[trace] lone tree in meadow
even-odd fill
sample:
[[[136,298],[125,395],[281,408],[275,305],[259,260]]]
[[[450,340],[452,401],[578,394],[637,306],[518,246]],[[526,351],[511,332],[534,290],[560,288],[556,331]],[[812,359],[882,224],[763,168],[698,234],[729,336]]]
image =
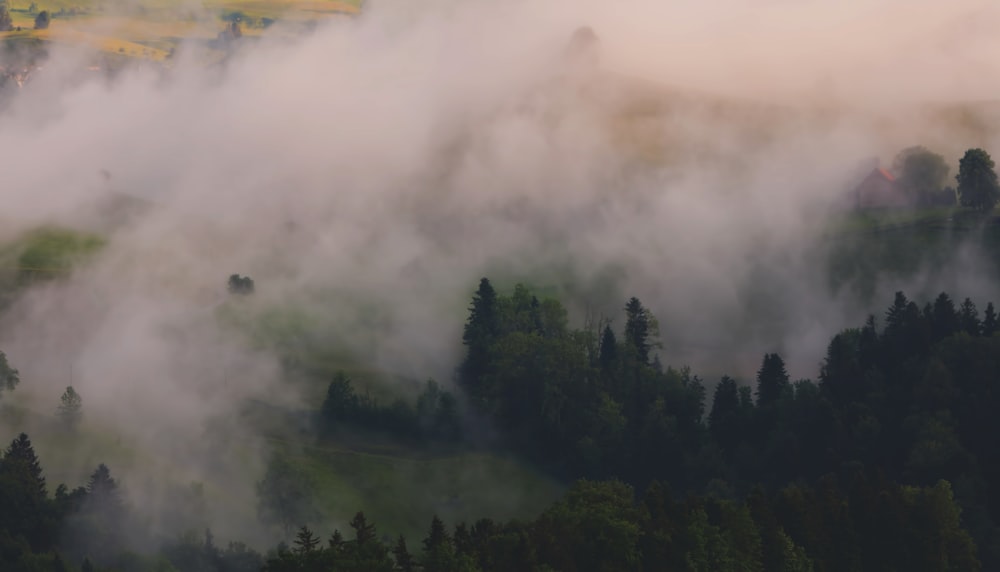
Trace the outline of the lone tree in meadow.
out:
[[[75,430],[79,423],[82,417],[82,399],[72,386],[68,386],[60,399],[60,404],[57,410],[58,416],[68,429]]]
[[[968,150],[960,161],[958,174],[956,178],[958,182],[958,191],[961,205],[985,212],[992,210],[1000,199],[1000,186],[995,168],[995,163],[985,150],[977,148]]]
[[[48,11],[42,11],[35,17],[34,29],[39,30],[48,28],[50,24],[50,15]]]
[[[254,293],[254,282],[250,277],[246,276],[241,277],[239,274],[232,274],[228,280],[228,290],[234,294],[246,295]]]

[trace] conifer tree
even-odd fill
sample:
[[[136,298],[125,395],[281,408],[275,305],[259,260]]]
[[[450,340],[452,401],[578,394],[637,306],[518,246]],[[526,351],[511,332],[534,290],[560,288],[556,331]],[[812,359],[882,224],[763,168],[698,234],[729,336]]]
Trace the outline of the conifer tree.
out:
[[[320,541],[307,526],[303,525],[300,528],[297,534],[294,543],[296,547],[296,552],[303,554],[312,552],[319,545]]]
[[[25,433],[21,433],[18,437],[14,439],[3,455],[3,459],[0,465],[5,467],[17,463],[21,464],[28,472],[37,485],[38,492],[41,497],[45,497],[47,493],[45,478],[42,473],[42,469],[40,463],[29,438]]]
[[[757,375],[757,406],[765,406],[777,402],[790,386],[789,377],[782,359],[776,352],[772,354],[765,354],[762,365]]]
[[[982,335],[985,337],[991,337],[998,331],[998,320],[996,311],[992,302],[988,303],[984,314],[984,318],[982,324]]]
[[[407,547],[405,539],[401,534],[399,536],[392,552],[398,569],[402,572],[414,572],[415,568],[415,562]]]

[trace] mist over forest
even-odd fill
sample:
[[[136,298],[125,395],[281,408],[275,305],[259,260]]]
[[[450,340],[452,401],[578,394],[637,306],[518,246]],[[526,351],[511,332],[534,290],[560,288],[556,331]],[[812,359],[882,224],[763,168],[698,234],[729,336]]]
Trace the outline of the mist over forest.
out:
[[[1,507],[47,517],[18,537],[27,517],[0,521],[0,555],[30,570],[82,569],[84,559],[98,570],[528,570],[747,570],[990,569],[1000,565],[1000,475],[983,406],[996,401],[997,339],[989,315],[1000,291],[1000,223],[992,153],[1000,153],[1000,5],[987,1],[700,2],[466,1],[328,3],[292,2],[275,13],[237,3],[162,5],[137,1],[68,8],[7,3],[14,18],[0,33],[0,152],[5,170],[0,198],[0,440],[15,440],[0,466],[2,476],[28,448],[36,451],[47,481],[30,511],[14,483],[0,478]],[[813,487],[803,497],[840,498],[856,512],[872,490],[890,499],[884,520],[941,509],[899,543],[942,537],[951,565],[864,544],[880,527],[853,523],[849,540],[817,540],[848,526],[833,517],[811,529],[794,518],[788,486]],[[564,539],[594,537],[565,512],[590,510],[608,501],[632,530],[594,555]],[[247,565],[192,563],[184,549],[245,541]],[[869,173],[879,173],[907,206],[863,208]],[[165,44],[131,37],[156,19],[189,22]],[[71,43],[68,26],[89,26],[95,36],[132,38],[118,49]],[[419,569],[387,555],[398,536],[408,538]],[[517,536],[536,561],[494,559]],[[53,11],[51,30],[16,30],[40,9]],[[492,518],[466,546],[454,526]],[[431,542],[418,542],[432,518],[450,529]],[[343,549],[326,536],[353,528],[359,534]],[[95,508],[104,489],[116,491],[115,511]],[[95,541],[81,522],[119,532]],[[360,510],[380,525],[380,538],[356,520]],[[306,526],[325,540],[318,549],[300,535]],[[981,187],[989,208],[968,199]]]

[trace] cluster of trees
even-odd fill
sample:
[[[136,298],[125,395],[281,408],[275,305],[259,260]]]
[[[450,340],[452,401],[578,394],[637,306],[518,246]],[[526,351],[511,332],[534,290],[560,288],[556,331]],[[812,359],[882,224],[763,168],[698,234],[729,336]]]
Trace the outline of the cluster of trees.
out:
[[[433,380],[428,380],[423,391],[418,395],[415,407],[402,398],[395,399],[388,405],[383,405],[367,390],[362,394],[356,393],[352,380],[342,372],[337,372],[330,384],[320,411],[321,430],[327,435],[333,435],[345,428],[353,430],[361,429],[387,433],[399,439],[445,442],[455,442],[461,437],[462,423],[457,398],[450,392],[443,389]]]
[[[972,540],[959,523],[959,512],[947,481],[928,487],[903,487],[857,470],[840,478],[831,476],[812,486],[789,485],[770,495],[757,488],[741,502],[708,495],[674,499],[668,486],[654,481],[638,500],[631,487],[619,481],[578,481],[562,499],[528,522],[481,519],[469,526],[459,522],[451,531],[435,516],[416,553],[402,535],[391,545],[377,539],[375,527],[359,512],[351,522],[354,536],[348,541],[336,530],[325,545],[308,527],[301,527],[292,547],[281,545],[267,560],[263,569],[269,572],[401,571],[406,572],[542,571],[673,570],[684,572],[787,572],[873,570],[980,570]]]
[[[254,281],[248,276],[242,276],[238,274],[231,274],[226,285],[230,293],[241,295],[248,295],[253,293],[255,289]]]
[[[1000,199],[1000,187],[992,158],[985,150],[978,148],[967,150],[959,162],[959,171],[956,176],[957,188],[945,186],[950,169],[944,157],[921,146],[915,146],[902,150],[893,161],[892,170],[897,175],[899,184],[910,194],[913,203],[917,205],[954,205],[957,201],[963,206],[982,211],[991,211]]]
[[[500,296],[485,278],[474,296],[464,336],[467,352],[458,377],[476,410],[491,417],[518,450],[566,477],[619,478],[637,486],[661,479],[681,492],[713,492],[742,499],[758,484],[770,491],[796,481],[809,483],[853,465],[882,472],[889,481],[929,487],[942,478],[954,484],[967,526],[991,568],[1000,564],[1000,454],[993,436],[1000,432],[1000,418],[992,413],[1000,408],[1000,347],[996,311],[990,303],[982,316],[970,299],[957,306],[945,293],[922,307],[898,293],[880,328],[872,316],[863,327],[839,333],[832,341],[818,380],[791,381],[779,354],[765,355],[754,388],[725,377],[716,385],[707,420],[704,383],[685,369],[663,368],[655,356],[657,322],[634,297],[626,306],[624,327],[620,334],[606,324],[581,330],[568,330],[557,306],[540,302],[520,287],[510,297]]]
[[[86,486],[71,490],[60,484],[51,496],[38,458],[28,436],[22,433],[4,450],[0,465],[0,569],[32,571],[62,571],[79,569],[73,563],[79,563],[81,570],[96,570],[92,562],[109,562],[128,557],[123,550],[130,517],[126,509],[117,483],[103,463],[92,473]]]
[[[345,571],[372,570],[474,571],[479,570],[739,570],[743,571],[964,570],[1000,568],[1000,455],[995,436],[1000,433],[1000,324],[992,303],[981,313],[969,298],[958,304],[945,293],[922,306],[898,292],[883,318],[840,332],[831,340],[817,380],[791,380],[779,353],[765,354],[753,385],[722,377],[709,403],[705,384],[688,370],[662,366],[657,356],[659,323],[636,297],[627,301],[621,329],[606,321],[570,329],[565,309],[555,300],[541,300],[521,285],[501,296],[484,277],[473,298],[463,338],[467,352],[456,376],[470,410],[460,415],[457,397],[429,381],[414,407],[400,400],[385,408],[367,393],[359,395],[347,375],[336,375],[320,413],[325,431],[364,428],[441,440],[457,440],[466,418],[488,419],[508,445],[574,484],[566,496],[531,521],[458,523],[450,529],[435,517],[421,546],[380,537],[361,512],[352,520],[353,539],[336,532],[325,543],[303,526],[294,542],[262,555],[237,542],[219,549],[210,534],[185,536],[147,557],[130,553],[123,531],[136,529],[109,469],[101,464],[86,485],[72,491],[61,485],[51,498],[28,436],[17,437],[0,459],[0,569],[25,570]],[[308,483],[278,458],[258,486],[260,518],[282,525],[286,537],[303,523],[319,522]],[[0,387],[13,388],[18,376],[0,353]]]

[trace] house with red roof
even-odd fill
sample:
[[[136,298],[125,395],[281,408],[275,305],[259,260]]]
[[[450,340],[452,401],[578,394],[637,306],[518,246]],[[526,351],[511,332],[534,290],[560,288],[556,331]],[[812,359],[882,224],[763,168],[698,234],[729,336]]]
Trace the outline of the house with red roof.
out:
[[[901,208],[913,206],[913,202],[902,186],[892,174],[883,168],[876,167],[865,177],[855,190],[856,202],[857,207],[862,209],[873,208]]]

